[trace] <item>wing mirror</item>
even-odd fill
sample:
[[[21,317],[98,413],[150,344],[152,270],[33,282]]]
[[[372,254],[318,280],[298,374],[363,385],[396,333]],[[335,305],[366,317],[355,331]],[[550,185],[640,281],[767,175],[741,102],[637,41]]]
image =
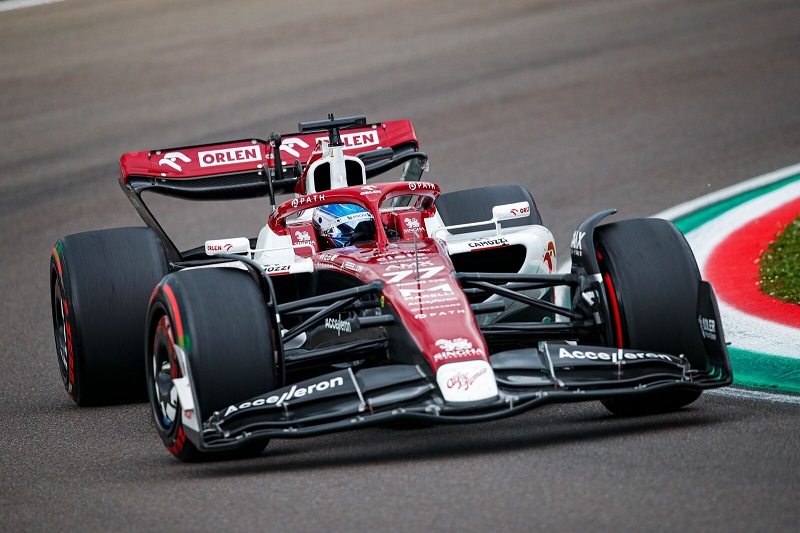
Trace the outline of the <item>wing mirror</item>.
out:
[[[447,231],[451,229],[455,229],[493,224],[495,225],[496,234],[500,236],[500,223],[501,221],[524,217],[530,215],[531,207],[528,201],[499,205],[492,207],[492,219],[484,221],[448,226],[437,228],[432,235],[435,239],[437,232]]]
[[[214,256],[222,254],[241,254],[250,252],[249,246],[250,244],[249,239],[242,237],[238,238],[210,240],[205,242],[205,253],[210,256]]]
[[[498,205],[492,208],[493,221],[500,221],[523,217],[530,215],[531,209],[529,202],[525,201],[526,202],[520,202],[508,204]]]

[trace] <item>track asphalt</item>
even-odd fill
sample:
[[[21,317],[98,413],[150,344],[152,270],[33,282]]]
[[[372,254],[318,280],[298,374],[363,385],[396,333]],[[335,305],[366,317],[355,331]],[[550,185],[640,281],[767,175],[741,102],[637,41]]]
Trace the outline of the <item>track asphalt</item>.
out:
[[[747,396],[705,395],[689,408],[668,415],[629,419],[612,417],[597,403],[550,406],[513,419],[487,424],[407,430],[380,428],[303,440],[271,442],[262,458],[191,466],[176,463],[160,445],[146,404],[80,410],[71,404],[60,382],[52,339],[47,273],[49,252],[59,236],[83,230],[142,224],[119,189],[117,160],[123,152],[267,135],[272,130],[291,132],[298,121],[365,113],[371,121],[410,118],[431,161],[431,178],[448,191],[494,183],[517,183],[530,188],[564,258],[572,231],[589,214],[614,206],[623,218],[647,216],[798,161],[800,72],[800,4],[781,0],[672,1],[664,0],[357,1],[272,3],[248,0],[66,1],[0,13],[0,421],[0,530],[169,531],[237,529],[283,531],[534,531],[795,531],[798,522],[800,406]],[[235,204],[184,203],[158,206],[167,230],[194,245],[220,233],[249,234],[264,223],[264,202]]]

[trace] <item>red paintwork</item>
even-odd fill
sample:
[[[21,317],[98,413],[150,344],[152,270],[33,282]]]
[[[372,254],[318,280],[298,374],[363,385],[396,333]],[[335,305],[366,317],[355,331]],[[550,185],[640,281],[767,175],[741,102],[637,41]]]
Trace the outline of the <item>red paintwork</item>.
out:
[[[760,258],[762,253],[775,238],[775,235],[794,219],[800,211],[800,199],[789,202],[750,222],[731,234],[713,250],[704,269],[704,275],[708,281],[712,283],[719,298],[741,311],[760,318],[798,328],[800,324],[800,306],[766,295],[760,289]]]
[[[448,254],[439,242],[429,237],[421,224],[422,231],[415,233],[409,232],[398,241],[389,242],[381,224],[376,224],[376,242],[349,248],[326,250],[312,256],[316,269],[340,271],[365,283],[380,280],[385,282],[383,294],[386,303],[391,305],[434,371],[444,363],[465,360],[488,360],[488,350],[467,299],[453,275],[454,268]],[[280,205],[270,218],[269,224],[273,231],[282,234],[294,232],[294,226],[285,226],[286,217],[298,212],[326,204],[349,203],[359,205],[370,211],[375,219],[389,218],[396,213],[379,213],[379,207],[384,201],[395,196],[415,195],[435,199],[441,193],[438,185],[426,182],[395,182],[343,188],[293,199]],[[437,360],[435,355],[444,351],[435,342],[441,339],[460,339],[464,339],[473,345],[468,355]],[[412,219],[419,220],[433,213],[404,210],[395,215],[398,220]]]
[[[271,147],[266,141],[253,139],[197,146],[126,153],[120,158],[120,164],[123,184],[127,183],[127,177],[131,175],[149,176],[168,179],[184,179],[257,170],[265,164],[269,167],[274,167]],[[410,142],[418,144],[416,134],[409,120],[398,120],[369,125],[365,127],[341,130],[341,136],[345,143],[344,154],[351,155]],[[327,132],[305,133],[291,133],[282,135],[282,160],[285,165],[291,165],[296,160],[307,163],[320,154],[316,149],[318,140],[327,140]],[[171,154],[180,154],[180,156],[164,157]]]
[[[459,284],[453,277],[454,268],[447,254],[434,239],[426,237],[416,240],[417,251],[416,256],[414,242],[400,241],[388,247],[380,247],[375,244],[327,251],[314,256],[315,268],[339,270],[366,283],[380,279],[386,283],[383,292],[386,304],[391,305],[434,371],[442,364],[460,360],[480,359],[488,361],[488,351],[468,301]],[[464,338],[472,344],[475,352],[467,356],[436,361],[436,354],[443,350],[434,343],[441,338],[448,339]],[[420,279],[416,279],[416,267],[418,263]]]
[[[306,258],[311,256],[319,251],[317,236],[312,223],[307,222],[295,223],[288,227],[293,245],[309,245],[313,246],[313,251],[307,247],[300,247],[295,249],[295,254],[300,257]]]
[[[383,225],[395,231],[400,235],[401,239],[412,239],[427,236],[423,219],[422,214],[415,210],[409,210],[407,211],[394,212],[382,214],[382,219]]]

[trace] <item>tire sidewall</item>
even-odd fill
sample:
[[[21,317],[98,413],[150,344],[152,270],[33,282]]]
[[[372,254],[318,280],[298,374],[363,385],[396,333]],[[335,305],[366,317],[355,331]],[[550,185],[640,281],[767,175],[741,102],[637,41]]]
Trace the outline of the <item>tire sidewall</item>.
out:
[[[81,404],[81,398],[80,377],[81,377],[79,356],[82,352],[78,332],[78,326],[75,319],[77,313],[71,295],[71,286],[67,261],[62,253],[63,245],[60,239],[52,251],[50,265],[50,285],[51,307],[54,334],[57,351],[57,361],[62,382],[70,398],[77,404]],[[62,304],[66,309],[63,313],[66,330],[66,340],[65,344],[66,354],[66,365],[62,366],[61,355],[58,350],[60,342],[57,324],[57,315],[62,311],[57,309],[56,294],[56,287],[60,288]]]
[[[153,289],[168,272],[169,267],[163,245],[155,232],[149,228],[136,227],[99,230],[69,235],[58,240],[51,253],[50,264],[50,297],[57,356],[63,385],[77,405],[102,405],[145,400],[144,368],[141,364],[141,340],[143,336],[148,302]],[[67,365],[62,364],[59,346],[57,291],[60,286],[64,312],[64,322],[68,331]]]
[[[601,240],[597,245],[597,249],[603,259],[599,262],[602,276],[610,276],[612,288],[604,284],[610,309],[615,301],[618,306],[622,339],[614,337],[605,341],[610,345],[634,349],[644,349],[679,355],[683,352],[694,369],[704,369],[708,366],[700,333],[696,325],[697,299],[700,276],[694,257],[684,238],[671,223],[658,219],[633,219],[602,226],[598,230],[613,231],[619,228],[628,234],[636,235],[637,226],[647,228],[664,240],[670,240],[675,252],[658,257],[654,251],[636,247],[640,243],[627,243],[624,253],[634,257],[620,257],[621,248],[616,241],[614,250]],[[674,330],[678,332],[670,336],[663,332]],[[651,305],[655,301],[663,302],[663,306]],[[611,311],[612,320],[615,331],[617,324]],[[687,346],[693,350],[684,351]]]
[[[173,308],[169,299],[165,297],[161,284],[156,290],[151,301],[148,317],[148,326],[146,338],[145,361],[145,366],[147,374],[147,390],[155,425],[160,438],[167,450],[180,460],[187,461],[195,459],[199,452],[191,441],[187,439],[185,430],[183,426],[183,408],[178,401],[174,422],[170,427],[166,427],[159,418],[163,415],[160,408],[155,377],[154,357],[158,342],[165,341],[172,344],[169,350],[172,365],[178,365],[174,347],[176,343],[175,334],[176,319],[180,321],[180,317],[175,315],[181,311]],[[171,335],[164,339],[160,337],[159,325],[162,317],[166,317],[171,327]]]

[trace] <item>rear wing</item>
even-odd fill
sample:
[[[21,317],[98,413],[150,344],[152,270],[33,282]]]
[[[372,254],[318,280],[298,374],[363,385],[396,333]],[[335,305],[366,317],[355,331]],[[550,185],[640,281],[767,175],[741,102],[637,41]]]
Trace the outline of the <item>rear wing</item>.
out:
[[[329,134],[314,127],[343,123],[337,142],[342,142],[344,154],[360,157],[365,166],[366,177],[370,178],[412,160],[417,160],[424,169],[428,156],[419,150],[417,138],[410,120],[401,120],[368,124],[363,116],[329,122],[309,123],[297,125],[304,133],[270,134],[271,141],[251,139],[220,143],[127,153],[120,158],[120,185],[144,222],[159,234],[171,262],[181,261],[183,256],[157,221],[142,199],[141,192],[148,191],[189,200],[226,200],[261,197],[295,193],[304,194],[302,189],[305,171],[312,162],[321,157],[321,146],[329,141]],[[276,153],[281,164],[275,167]],[[418,180],[418,175],[409,179]]]
[[[328,143],[327,132],[315,132],[282,134],[279,148],[283,166],[276,172],[272,147],[269,142],[257,139],[139,152],[125,153],[120,160],[120,184],[128,196],[137,195],[144,190],[182,198],[202,200],[222,200],[268,196],[270,181],[275,195],[304,191],[295,191],[304,169],[315,156],[319,157],[321,143]],[[358,156],[364,161],[368,179],[412,159],[427,160],[427,156],[419,150],[417,138],[412,125],[408,119],[371,124],[342,130],[341,137],[346,155]]]

